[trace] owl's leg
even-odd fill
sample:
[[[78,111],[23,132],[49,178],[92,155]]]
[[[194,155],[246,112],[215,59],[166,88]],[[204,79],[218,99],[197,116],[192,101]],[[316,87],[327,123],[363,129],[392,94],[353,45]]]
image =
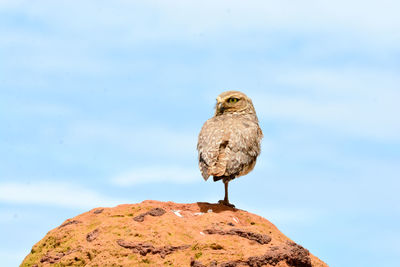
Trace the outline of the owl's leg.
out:
[[[228,179],[224,179],[223,182],[224,182],[225,190],[225,195],[224,200],[220,200],[219,203],[230,207],[235,207],[235,205],[234,205],[230,203],[229,204],[228,193],[228,184],[230,180]]]

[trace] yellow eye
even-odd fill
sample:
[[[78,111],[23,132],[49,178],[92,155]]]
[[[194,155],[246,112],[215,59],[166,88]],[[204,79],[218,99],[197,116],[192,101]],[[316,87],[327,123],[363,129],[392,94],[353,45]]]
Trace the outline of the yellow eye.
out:
[[[239,101],[239,99],[237,98],[230,98],[226,101],[229,103],[235,103]]]

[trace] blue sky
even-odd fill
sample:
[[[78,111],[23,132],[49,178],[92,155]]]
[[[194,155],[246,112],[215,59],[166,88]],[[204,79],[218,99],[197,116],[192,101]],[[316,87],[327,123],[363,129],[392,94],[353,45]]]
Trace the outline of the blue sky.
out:
[[[264,134],[262,152],[254,172],[230,183],[230,199],[236,206],[267,218],[284,233],[332,266],[393,266],[398,263],[400,230],[399,186],[400,158],[400,74],[400,22],[398,1],[310,1],[121,1],[20,1],[2,0],[0,6],[0,225],[2,266],[17,266],[30,250],[31,246],[66,219],[95,207],[139,202],[148,199],[179,202],[216,201],[223,196],[223,183],[204,182],[197,167],[196,137],[204,121],[212,115],[216,96],[224,90],[241,90],[253,99]]]

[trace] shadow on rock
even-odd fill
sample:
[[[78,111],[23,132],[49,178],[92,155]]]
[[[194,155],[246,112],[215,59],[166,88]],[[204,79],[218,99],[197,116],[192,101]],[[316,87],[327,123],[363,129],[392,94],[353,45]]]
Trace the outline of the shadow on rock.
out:
[[[199,202],[196,203],[200,209],[201,212],[206,213],[207,213],[211,208],[212,212],[219,213],[225,211],[231,211],[235,212],[239,210],[238,209],[221,204],[217,203]]]

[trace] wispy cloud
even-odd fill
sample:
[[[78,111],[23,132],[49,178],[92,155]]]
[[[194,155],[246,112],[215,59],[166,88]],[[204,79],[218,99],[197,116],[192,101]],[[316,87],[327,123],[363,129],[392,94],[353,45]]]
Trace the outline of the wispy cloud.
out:
[[[88,209],[100,206],[114,206],[122,203],[126,203],[126,201],[112,198],[103,195],[93,190],[74,184],[63,182],[45,182],[36,182],[31,184],[21,183],[0,183],[0,202],[7,203],[29,205],[60,206],[60,207]]]
[[[399,1],[390,0],[380,1],[365,1],[355,0],[350,2],[342,0],[322,3],[310,0],[295,2],[289,0],[275,1],[266,1],[254,0],[245,2],[236,0],[224,0],[216,2],[209,0],[200,2],[176,0],[168,1],[153,0],[144,2],[130,1],[113,1],[112,4],[107,2],[85,1],[77,5],[68,1],[43,1],[33,3],[29,1],[4,1],[0,4],[4,9],[21,13],[31,20],[51,29],[57,28],[69,33],[73,30],[77,37],[85,35],[85,39],[78,38],[70,48],[90,52],[91,48],[85,42],[88,37],[109,44],[132,45],[152,42],[177,40],[181,41],[198,42],[198,35],[206,32],[214,36],[222,36],[221,33],[255,31],[274,32],[278,30],[293,33],[306,33],[315,34],[320,33],[339,34],[363,39],[365,45],[378,44],[395,48],[398,43],[399,34],[397,30],[400,24],[396,10],[400,9]],[[19,38],[11,31],[6,35],[15,36],[11,39]],[[72,11],[75,15],[73,20],[69,19]],[[104,39],[105,34],[109,36],[118,37]],[[182,11],[177,13],[177,7]],[[114,29],[123,28],[123,31]],[[91,64],[92,67],[96,68],[95,64]],[[53,35],[58,38],[61,36]]]
[[[197,182],[202,180],[199,171],[195,168],[187,168],[179,166],[148,166],[144,168],[143,167],[134,169],[118,175],[112,178],[111,181],[114,184],[120,186],[129,186],[138,184],[157,183],[190,183]]]
[[[379,2],[355,0],[350,2],[343,0],[322,3],[310,0],[306,0],[298,3],[289,0],[273,1],[252,0],[245,3],[239,0],[224,0],[216,2],[209,0],[200,2],[176,0],[167,2],[159,0],[146,1],[145,3],[128,1],[115,1],[111,4],[107,2],[99,3],[95,1],[86,1],[77,6],[68,1],[54,1],[43,0],[34,4],[29,1],[2,1],[2,7],[17,8],[29,14],[39,16],[45,14],[55,22],[69,18],[69,13],[64,10],[75,10],[77,20],[68,20],[70,24],[79,25],[82,19],[87,22],[81,27],[88,27],[92,24],[100,23],[104,26],[122,23],[127,19],[135,20],[135,16],[129,16],[132,12],[143,13],[137,11],[149,10],[163,20],[179,21],[186,20],[188,28],[209,28],[219,30],[227,25],[221,22],[228,22],[235,26],[245,27],[264,26],[275,27],[279,25],[285,25],[294,28],[304,27],[311,28],[326,28],[327,23],[332,27],[360,28],[368,31],[376,29],[395,29],[398,20],[396,11],[399,7],[398,1],[392,0],[387,0]],[[92,13],[91,20],[84,17],[88,12]],[[186,12],[176,12],[177,6]],[[98,9],[93,10],[93,4],[97,4]],[[207,21],[199,20],[207,15]],[[152,25],[159,25],[154,21]],[[119,11],[117,12],[104,12],[106,11]],[[139,18],[144,19],[145,15]],[[300,22],[298,25],[293,22]]]

